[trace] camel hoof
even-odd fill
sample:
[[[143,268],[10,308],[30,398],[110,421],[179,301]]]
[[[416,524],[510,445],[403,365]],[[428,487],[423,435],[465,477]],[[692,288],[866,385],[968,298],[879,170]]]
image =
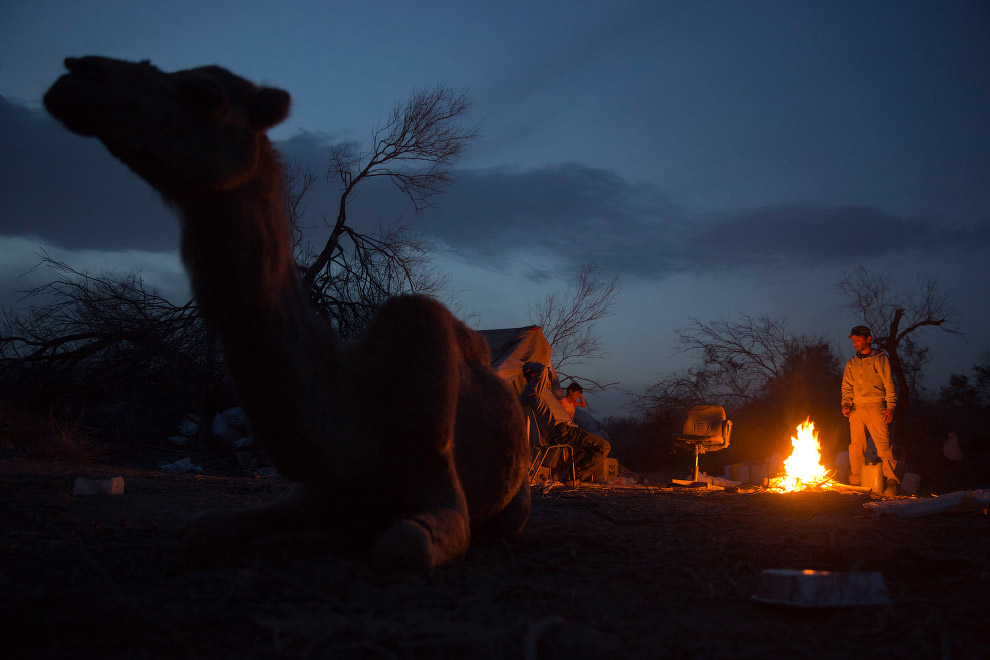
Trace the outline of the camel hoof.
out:
[[[442,563],[437,554],[430,532],[426,527],[412,520],[406,519],[395,523],[379,538],[373,550],[372,559],[375,567],[386,570],[420,570],[427,569]]]

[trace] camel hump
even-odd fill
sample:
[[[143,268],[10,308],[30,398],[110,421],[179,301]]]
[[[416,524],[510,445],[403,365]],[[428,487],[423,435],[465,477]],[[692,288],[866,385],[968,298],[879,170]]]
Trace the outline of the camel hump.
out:
[[[491,354],[490,347],[486,338],[480,333],[471,329],[465,324],[459,320],[456,320],[455,327],[456,337],[462,353],[468,362],[480,364],[484,366],[490,366],[491,360]]]

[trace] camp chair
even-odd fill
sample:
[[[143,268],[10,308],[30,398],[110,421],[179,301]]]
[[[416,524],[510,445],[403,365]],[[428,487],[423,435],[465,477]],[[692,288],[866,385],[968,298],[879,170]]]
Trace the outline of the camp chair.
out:
[[[707,404],[693,406],[688,413],[681,435],[674,436],[674,442],[677,447],[692,450],[694,454],[694,464],[693,481],[697,482],[699,478],[698,456],[702,453],[721,450],[729,446],[730,435],[732,422],[726,418],[726,414],[722,406]]]
[[[533,457],[529,471],[529,485],[534,485],[540,470],[553,452],[553,457],[546,466],[552,467],[558,457],[562,458],[565,462],[569,463],[573,484],[576,480],[576,475],[573,448],[565,444],[552,444],[542,432],[537,422],[535,414],[529,406],[523,406],[527,416],[527,424],[530,441],[533,452]]]

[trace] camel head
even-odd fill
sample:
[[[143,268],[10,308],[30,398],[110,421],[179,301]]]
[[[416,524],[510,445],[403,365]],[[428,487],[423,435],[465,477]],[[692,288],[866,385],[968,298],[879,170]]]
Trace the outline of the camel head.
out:
[[[290,101],[289,94],[279,89],[261,88],[215,65],[166,74],[146,61],[132,62],[92,56],[64,60],[68,73],[60,77],[44,96],[45,108],[70,130],[82,135],[98,137],[114,155],[168,197],[174,197],[199,190],[228,191],[254,175],[267,140],[264,132],[287,117]]]

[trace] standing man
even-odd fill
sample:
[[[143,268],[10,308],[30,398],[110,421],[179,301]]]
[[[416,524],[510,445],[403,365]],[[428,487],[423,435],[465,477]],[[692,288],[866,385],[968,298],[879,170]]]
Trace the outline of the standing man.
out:
[[[873,340],[870,329],[862,324],[852,328],[849,336],[857,353],[845,365],[841,390],[842,413],[849,418],[851,443],[849,447],[850,483],[856,485],[861,484],[861,470],[865,460],[867,430],[873,439],[887,484],[884,495],[893,496],[898,494],[899,482],[895,472],[897,465],[891,447],[889,429],[896,403],[896,393],[888,357],[884,352],[872,347]]]
[[[604,439],[577,427],[557,400],[550,391],[550,371],[545,365],[534,362],[527,362],[522,369],[526,384],[520,396],[521,403],[532,409],[541,432],[548,438],[551,444],[568,444],[574,452],[575,471],[578,481],[590,481],[600,470],[602,463],[610,451],[610,443]]]

